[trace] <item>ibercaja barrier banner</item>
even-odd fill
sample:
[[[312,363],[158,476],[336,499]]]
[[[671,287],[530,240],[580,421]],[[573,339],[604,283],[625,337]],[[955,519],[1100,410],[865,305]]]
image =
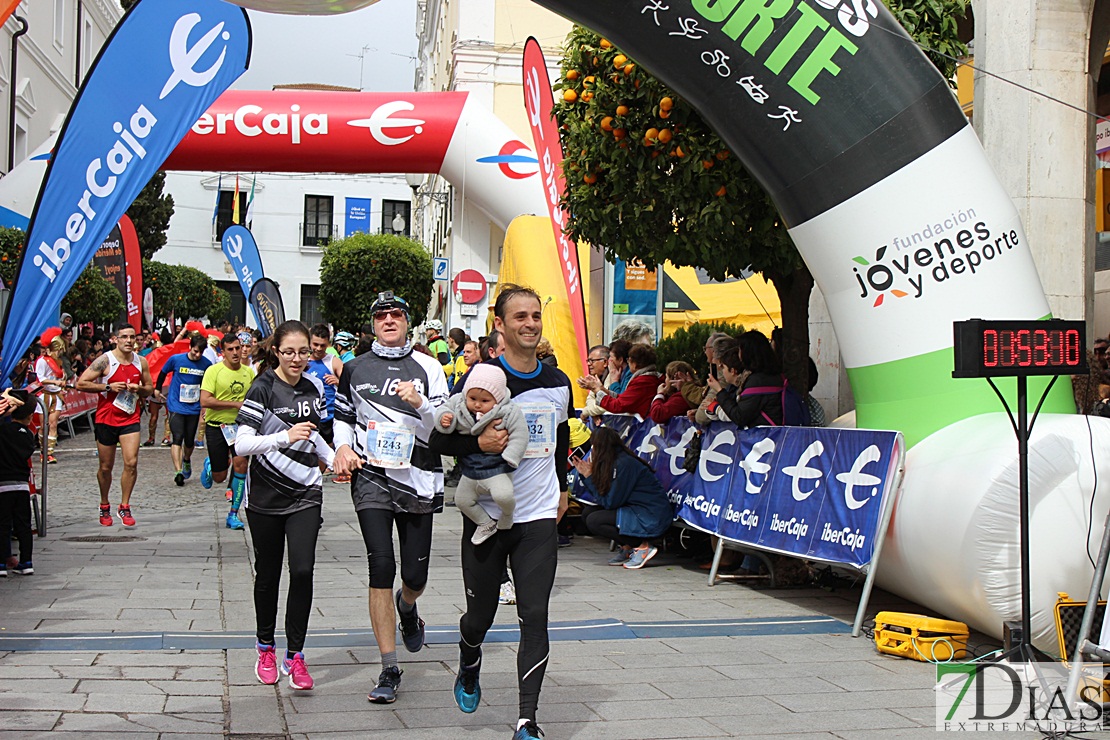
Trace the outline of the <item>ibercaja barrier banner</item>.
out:
[[[272,280],[268,278],[262,278],[254,282],[248,297],[249,302],[259,324],[259,329],[265,338],[271,336],[279,325],[285,321],[283,302],[278,285]]]
[[[57,316],[57,308],[102,241],[183,136],[213,102],[248,66],[252,36],[245,10],[219,0],[140,0],[129,10],[111,34],[77,94],[60,133],[33,210],[3,334],[3,359],[0,376],[6,379],[25,348]]]
[[[948,84],[879,0],[692,0],[686,4],[660,0],[536,0],[544,6],[601,33],[618,47],[597,54],[601,69],[619,52],[675,90],[701,114],[770,194],[827,303],[854,392],[859,427],[903,429],[910,444],[955,421],[997,409],[998,400],[986,385],[952,380],[952,323],[972,317],[1043,318],[1050,312],[1018,214],[998,180]],[[1074,413],[1067,384],[1057,384],[1044,410]]]
[[[539,42],[529,36],[524,49],[522,70],[525,107],[535,146],[545,198],[552,224],[560,266],[568,298],[579,353],[580,373],[588,373],[587,358],[589,344],[587,333],[585,303],[577,245],[565,231],[569,221],[569,214],[559,203],[566,189],[562,166],[563,154],[557,124],[553,116],[554,100],[545,60]]]
[[[741,430],[729,423],[717,422],[702,429],[701,449],[695,472],[688,472],[683,465],[689,442],[699,428],[682,416],[660,425],[631,416],[605,415],[593,421],[616,431],[630,448],[651,465],[675,509],[675,516],[690,526],[734,542],[802,558],[862,568],[871,563],[880,531],[882,514],[896,490],[904,449],[903,436],[897,431],[795,427],[763,427]],[[571,490],[576,498],[590,503],[596,500],[580,483]]]
[[[244,296],[250,304],[256,323],[261,327],[262,323],[250,297],[254,283],[264,277],[262,262],[256,241],[252,234],[246,227],[239,225],[232,225],[225,230],[221,240],[223,251],[239,282]]]

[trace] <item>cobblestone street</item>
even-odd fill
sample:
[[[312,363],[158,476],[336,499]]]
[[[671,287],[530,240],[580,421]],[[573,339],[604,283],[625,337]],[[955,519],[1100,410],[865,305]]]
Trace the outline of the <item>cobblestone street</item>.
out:
[[[366,611],[367,561],[346,488],[328,483],[315,577],[315,597],[306,655],[317,684],[315,691],[295,695],[286,685],[260,686],[253,673],[253,615],[249,533],[226,530],[223,491],[204,491],[195,476],[181,489],[173,484],[168,449],[142,448],[133,507],[138,526],[103,528],[97,523],[96,464],[89,433],[62,444],[50,474],[48,536],[36,540],[35,575],[0,581],[0,597],[5,617],[0,639],[0,737],[101,733],[129,737],[361,737],[386,729],[390,738],[507,738],[516,717],[515,616],[511,607],[502,609],[485,651],[482,705],[474,715],[460,713],[450,694],[457,658],[457,622],[463,604],[458,541],[462,517],[451,507],[436,518],[430,584],[418,605],[428,626],[428,646],[418,654],[400,653],[404,676],[397,703],[385,708],[365,701],[380,669]],[[552,603],[552,652],[538,718],[548,738],[712,738],[738,736],[879,739],[934,736],[933,666],[879,655],[870,640],[848,635],[859,590],[766,589],[723,583],[711,589],[691,561],[662,552],[650,567],[637,571],[606,567],[607,543],[579,536],[562,551]],[[870,611],[908,606],[878,592]],[[195,451],[196,471],[205,454]]]

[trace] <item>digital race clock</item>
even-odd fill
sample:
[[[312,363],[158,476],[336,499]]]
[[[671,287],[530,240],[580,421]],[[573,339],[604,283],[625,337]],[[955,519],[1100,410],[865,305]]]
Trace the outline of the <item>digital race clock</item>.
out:
[[[954,323],[954,378],[969,378],[1007,376],[1072,375],[1088,373],[1084,321],[992,320],[973,319]]]

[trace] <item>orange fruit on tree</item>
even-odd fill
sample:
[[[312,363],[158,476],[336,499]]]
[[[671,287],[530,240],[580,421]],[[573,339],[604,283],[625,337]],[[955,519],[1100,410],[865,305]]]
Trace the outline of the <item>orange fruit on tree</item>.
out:
[[[635,64],[628,64],[624,66],[623,71],[626,76],[631,74],[635,67]]]
[[[627,130],[623,128],[617,128],[612,131],[615,139],[619,140],[624,139],[627,135]]]
[[[583,102],[589,102],[594,98],[594,93],[590,91],[583,92],[582,98]]]
[[[642,81],[639,79],[635,79],[634,82],[634,86],[637,90],[641,87]]]
[[[673,99],[668,96],[661,99],[660,104],[660,109],[664,111],[669,111],[673,108],[674,104]]]
[[[616,116],[621,117],[627,116],[629,112],[629,108],[625,105],[618,105],[616,109]]]
[[[728,159],[730,155],[729,151],[725,150],[722,150],[715,155],[719,161],[724,161]]]
[[[672,113],[670,110],[660,110],[659,117],[665,120],[670,118]]]
[[[583,83],[586,85],[591,85],[595,83],[595,77],[591,75],[584,78]]]
[[[617,145],[621,148],[624,149],[628,149],[629,145],[627,141],[622,141]]]
[[[583,176],[584,182],[588,184],[593,184],[597,182],[597,177],[592,173],[588,173]]]
[[[651,158],[654,159],[660,156],[660,152],[657,150],[651,152]]]
[[[672,153],[677,157],[684,158],[686,154],[681,146],[676,146]]]
[[[659,130],[655,128],[650,128],[645,132],[644,137],[647,140],[651,140],[653,141],[659,138]]]
[[[714,162],[711,160],[703,160],[702,163],[704,169],[708,170],[712,168],[714,166]]]
[[[658,133],[658,138],[659,142],[665,144],[670,142],[673,137],[673,132],[669,129],[661,129]]]
[[[599,43],[600,48],[607,49],[612,47],[612,43],[606,39],[602,38]]]
[[[599,59],[596,55],[592,59],[592,65],[596,67],[599,63]]]
[[[578,93],[572,89],[568,89],[563,91],[563,101],[570,103],[574,103],[578,98]]]
[[[602,130],[607,131],[613,131],[613,118],[606,115],[602,120],[600,125]]]
[[[620,69],[624,67],[628,60],[626,56],[622,54],[617,54],[613,59],[613,67]]]
[[[724,197],[727,193],[727,187],[723,185],[716,191],[715,195],[718,197]]]
[[[571,80],[577,80],[581,74],[576,70],[572,69],[567,71],[566,75],[566,79]]]

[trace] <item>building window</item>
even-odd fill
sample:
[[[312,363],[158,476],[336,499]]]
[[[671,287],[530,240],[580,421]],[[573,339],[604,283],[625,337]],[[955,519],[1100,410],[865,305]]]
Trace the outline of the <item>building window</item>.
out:
[[[320,310],[319,285],[314,285],[302,284],[300,290],[300,321],[310,328],[315,324],[320,323],[325,323]]]
[[[411,232],[411,203],[406,201],[383,200],[381,233],[409,236]]]
[[[305,210],[302,245],[312,247],[322,247],[330,242],[333,230],[333,196],[305,195]]]
[[[223,234],[233,223],[235,192],[231,190],[219,190],[215,237],[218,242],[222,241]],[[239,222],[243,222],[246,214],[247,200],[247,193],[240,189],[239,196]]]
[[[66,0],[55,0],[54,5],[54,45],[61,48],[64,42],[65,22],[65,10]]]
[[[211,319],[215,324],[225,320],[234,325],[246,323],[248,313],[247,300],[238,281],[219,280],[215,282],[218,287],[228,292],[230,297],[230,309],[224,317],[215,317]]]

